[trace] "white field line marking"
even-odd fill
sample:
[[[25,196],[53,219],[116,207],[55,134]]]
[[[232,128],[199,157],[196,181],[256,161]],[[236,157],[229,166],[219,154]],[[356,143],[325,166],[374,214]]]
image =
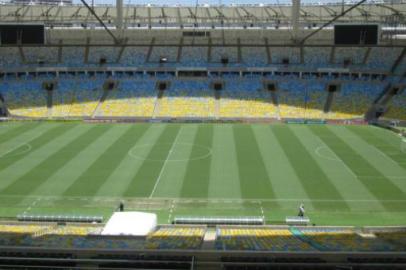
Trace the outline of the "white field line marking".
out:
[[[368,144],[370,148],[374,150],[381,155],[386,159],[397,166],[399,166],[399,164],[392,159],[387,155],[381,151],[381,150],[376,147],[372,145]]]
[[[391,134],[390,135],[397,138],[400,137],[402,138],[402,135],[400,134],[395,134],[394,132],[387,130],[383,129],[379,127],[372,125],[368,126],[379,130],[380,131],[385,131],[386,135],[387,134]],[[390,142],[388,141],[384,141],[386,142],[391,145],[392,145],[396,148],[399,146],[394,143],[391,143],[394,141],[390,140]],[[386,131],[388,131],[388,133],[386,133]],[[373,137],[375,136],[370,136]]]
[[[389,176],[385,175],[381,176],[367,175],[359,175],[356,177],[362,178],[379,179],[385,178],[394,179],[406,179],[406,176]]]
[[[10,130],[16,126],[18,127],[18,125],[8,124],[0,124],[0,130],[4,130],[0,133],[7,132],[7,130]]]
[[[28,143],[24,142],[26,143],[22,143],[14,147],[13,147],[5,152],[4,153],[0,153],[0,158],[2,158],[8,154],[23,146],[28,146],[28,149],[21,154],[23,154],[30,151],[32,148],[32,146]]]
[[[200,202],[211,203],[216,200],[223,200],[220,198],[214,198],[207,200],[201,200],[172,198],[162,197],[157,198],[139,197],[135,198],[129,197],[94,197],[78,196],[74,197],[66,196],[39,196],[29,195],[25,196],[17,195],[0,195],[0,198],[31,198],[39,200],[37,201],[46,200],[50,201],[67,200],[72,200],[77,201],[78,197],[82,200],[86,200],[91,201],[97,203],[96,198],[98,198],[98,201],[107,202],[115,202],[123,199],[127,199],[136,202],[152,203],[155,202],[162,202],[166,200],[173,200],[177,203],[196,203]],[[333,199],[325,199],[291,198],[282,198],[274,199],[260,198],[254,199],[239,199],[224,201],[219,202],[224,204],[233,203],[245,203],[243,202],[258,203],[259,200],[261,203],[272,202],[299,202],[303,201],[310,202],[378,202],[376,201],[385,202],[406,202],[406,199],[387,200],[383,200],[359,199],[345,199],[341,200]]]
[[[323,146],[331,152],[336,159],[336,161],[340,162],[352,176],[356,178],[358,177],[346,164],[346,163],[337,156],[334,151],[329,148],[318,136],[315,136],[317,139],[322,145]],[[316,150],[320,148],[320,145],[315,151],[317,155],[318,155],[323,158],[326,158],[322,156]],[[331,160],[333,159],[329,159],[327,160]]]
[[[179,143],[176,145],[180,146],[184,145],[194,147],[196,147],[207,150],[206,154],[195,157],[184,159],[173,159],[167,161],[169,162],[181,162],[198,160],[206,158],[212,154],[212,149],[208,147],[202,145],[190,143]],[[145,144],[137,146],[136,146],[129,150],[128,155],[132,157],[140,160],[153,161],[157,161],[161,162],[166,160],[163,159],[152,159],[143,157],[138,155],[134,153],[134,150],[137,149],[151,147],[155,146],[157,144]],[[162,144],[165,145],[169,145],[166,143]]]
[[[165,169],[167,162],[168,164],[168,159],[169,159],[173,151],[182,129],[182,126],[181,126],[172,145],[165,160],[157,179],[156,180],[154,187],[149,197],[149,198],[153,198],[152,197],[159,183]]]
[[[174,207],[174,202],[172,202],[171,207],[169,213],[168,222],[169,224],[173,213]]]
[[[259,203],[257,204],[259,205],[262,217],[265,218],[264,214],[263,205],[262,207],[262,203],[260,200],[255,202]]]
[[[14,147],[13,147],[9,150],[4,153],[0,153],[0,158],[2,158],[8,154],[21,147],[26,145],[27,146],[28,146],[27,150],[19,154],[24,154],[28,152],[32,149],[32,145],[29,142],[43,135],[45,133],[43,132],[38,132],[32,135],[31,139],[29,139],[24,142],[21,143]]]
[[[264,212],[261,202],[260,204],[260,208],[262,216],[262,217],[266,217],[264,216]]]
[[[321,145],[316,148],[315,152],[319,157],[329,160],[333,161],[337,161],[340,162],[340,160],[334,157],[330,157],[320,153],[320,152],[322,149],[326,149],[330,151],[331,152],[331,150],[330,150],[325,146],[324,146]]]
[[[392,146],[397,149],[398,149],[399,145],[398,145],[392,140],[388,141],[385,141],[387,144]],[[389,132],[390,135],[396,137],[396,140],[399,137],[404,140],[402,135],[400,134],[396,135],[394,132]],[[402,153],[406,153],[406,151],[404,149],[400,149],[400,154],[395,154],[395,156],[400,155],[402,155]],[[371,127],[378,129],[381,131],[383,131],[382,129],[376,126],[372,125]],[[406,164],[406,162],[399,162],[399,164]]]
[[[36,206],[35,205],[42,199],[39,197],[35,199],[28,207],[23,213],[23,215],[27,214],[27,212],[31,211],[32,208]]]

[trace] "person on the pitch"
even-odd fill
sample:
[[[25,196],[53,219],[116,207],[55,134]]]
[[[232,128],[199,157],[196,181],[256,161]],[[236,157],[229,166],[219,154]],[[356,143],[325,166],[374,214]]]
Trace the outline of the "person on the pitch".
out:
[[[124,211],[124,203],[122,200],[119,205],[119,211],[122,212]]]
[[[304,205],[302,202],[299,207],[299,211],[298,216],[300,217],[304,217],[305,211]]]

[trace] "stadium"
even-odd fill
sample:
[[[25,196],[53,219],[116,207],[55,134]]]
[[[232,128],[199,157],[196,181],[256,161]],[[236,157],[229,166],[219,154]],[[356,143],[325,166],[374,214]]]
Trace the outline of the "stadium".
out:
[[[34,1],[17,0],[0,2],[0,269],[225,269],[229,270],[296,269],[406,269],[406,4],[405,0],[379,1],[266,1],[262,3],[251,1],[190,3],[179,1],[137,3],[54,0]]]

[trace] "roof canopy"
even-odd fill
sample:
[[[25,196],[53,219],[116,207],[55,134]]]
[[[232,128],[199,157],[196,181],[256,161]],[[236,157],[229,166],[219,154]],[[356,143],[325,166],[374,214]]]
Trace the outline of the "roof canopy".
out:
[[[176,7],[160,6],[124,6],[123,15],[125,27],[138,26],[169,27],[222,26],[226,27],[247,26],[267,27],[276,25],[285,26],[290,24],[291,5],[242,5],[240,6],[182,6]],[[62,6],[54,5],[27,5],[8,4],[0,6],[0,22],[39,22],[54,26],[63,25],[67,26],[85,24],[92,25],[99,25],[96,19],[84,5],[77,5]],[[406,24],[406,2],[402,1],[395,4],[375,3],[363,4],[338,20],[338,22],[365,23]],[[352,5],[333,4],[319,5],[301,5],[299,23],[303,26],[311,24],[320,24],[328,21]],[[95,6],[94,9],[97,15],[108,25],[114,25],[117,12],[115,6]]]

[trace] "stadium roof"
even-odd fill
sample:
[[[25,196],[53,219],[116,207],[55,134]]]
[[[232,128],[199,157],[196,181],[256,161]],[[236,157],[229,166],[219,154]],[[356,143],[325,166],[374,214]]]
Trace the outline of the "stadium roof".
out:
[[[123,17],[126,27],[134,26],[170,27],[222,26],[227,27],[244,26],[265,27],[278,25],[283,26],[290,25],[291,5],[269,5],[212,6],[162,6],[128,5],[124,7]],[[84,5],[21,5],[8,3],[0,6],[0,22],[34,22],[57,26],[62,25],[66,26],[83,25],[99,25],[96,19]],[[342,23],[348,22],[355,23],[383,23],[389,25],[406,25],[406,1],[397,1],[397,3],[369,3],[358,7],[336,21]],[[299,23],[303,26],[325,23],[352,5],[340,5],[336,3],[321,5],[307,4],[301,5]],[[94,7],[96,13],[107,25],[114,24],[117,12],[115,6],[109,5],[98,5]]]

